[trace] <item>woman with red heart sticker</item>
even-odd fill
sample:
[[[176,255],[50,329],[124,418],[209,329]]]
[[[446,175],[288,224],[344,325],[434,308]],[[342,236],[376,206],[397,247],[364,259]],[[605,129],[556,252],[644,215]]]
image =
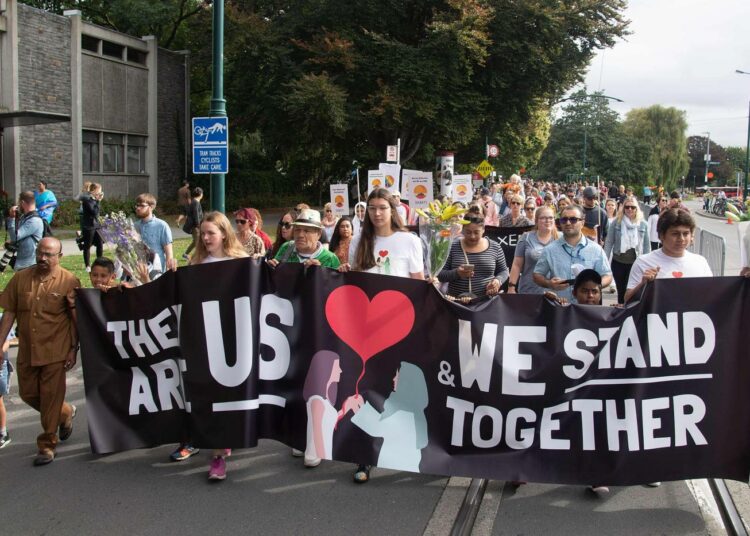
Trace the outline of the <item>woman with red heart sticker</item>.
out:
[[[397,213],[398,204],[391,192],[383,188],[376,188],[368,195],[365,214],[360,233],[353,238],[350,247],[349,262],[341,265],[338,271],[345,272],[350,270],[365,271],[379,274],[424,280],[424,265],[422,244],[417,236],[408,232],[404,227],[401,218]],[[370,465],[359,465],[353,476],[355,482],[362,483],[369,481]]]
[[[687,210],[675,208],[663,211],[657,222],[657,232],[663,247],[647,254],[639,256],[633,264],[630,274],[624,299],[628,301],[648,283],[660,278],[711,277],[712,271],[706,259],[700,255],[691,252],[686,249],[692,244],[694,232],[696,226],[695,221]]]
[[[420,239],[406,230],[397,212],[398,205],[394,196],[387,189],[379,188],[372,191],[367,199],[365,216],[360,234],[353,238],[350,246],[349,261],[340,267],[339,271],[355,270],[394,276],[424,279],[424,264]]]

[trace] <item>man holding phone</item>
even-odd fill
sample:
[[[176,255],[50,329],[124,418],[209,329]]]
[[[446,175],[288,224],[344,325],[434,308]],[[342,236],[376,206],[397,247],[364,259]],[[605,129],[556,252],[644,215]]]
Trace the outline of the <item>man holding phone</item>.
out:
[[[581,208],[576,205],[570,205],[563,210],[559,219],[562,230],[562,236],[543,250],[540,258],[535,267],[533,277],[535,283],[542,287],[554,290],[562,297],[572,301],[571,283],[575,280],[576,276],[586,269],[593,269],[602,276],[602,286],[608,286],[612,279],[611,267],[602,248],[595,241],[583,235],[584,215]]]

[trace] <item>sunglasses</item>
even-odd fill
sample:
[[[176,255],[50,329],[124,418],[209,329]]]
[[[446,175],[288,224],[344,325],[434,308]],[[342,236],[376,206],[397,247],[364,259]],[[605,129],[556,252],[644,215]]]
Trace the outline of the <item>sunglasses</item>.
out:
[[[523,209],[527,211],[531,211],[535,210],[535,207],[531,206],[528,206]]]
[[[247,221],[249,220],[239,219],[235,219],[235,223],[239,225],[243,225],[249,222]]]
[[[627,210],[635,210],[638,208],[635,206],[624,206],[624,209]]]
[[[575,217],[561,217],[559,220],[561,224],[566,224],[570,223],[571,224],[575,224],[582,220],[581,218]]]
[[[522,205],[522,203],[516,201],[514,201],[510,203],[512,204],[510,205]]]
[[[288,222],[284,222],[280,224],[282,229],[288,229],[292,227],[292,223]]]

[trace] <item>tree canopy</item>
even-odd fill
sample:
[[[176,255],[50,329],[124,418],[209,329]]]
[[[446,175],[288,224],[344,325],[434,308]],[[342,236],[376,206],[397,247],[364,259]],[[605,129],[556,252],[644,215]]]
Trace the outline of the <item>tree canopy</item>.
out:
[[[257,175],[266,172],[279,174],[291,192],[304,188],[316,193],[328,182],[346,175],[354,159],[370,169],[383,159],[386,146],[401,138],[402,165],[431,170],[436,150],[455,150],[458,162],[477,162],[483,158],[485,139],[500,146],[500,171],[504,173],[535,163],[547,143],[550,128],[549,107],[581,80],[594,53],[627,34],[626,0],[577,0],[571,3],[545,0],[325,0],[225,0],[225,90],[232,135],[242,137],[234,162],[242,162],[242,176],[230,174],[228,181],[241,181],[251,188]],[[133,35],[156,34],[162,45],[192,50],[191,88],[194,115],[206,114],[210,88],[210,1],[187,0],[79,0],[51,1],[35,3],[82,9],[85,18]]]

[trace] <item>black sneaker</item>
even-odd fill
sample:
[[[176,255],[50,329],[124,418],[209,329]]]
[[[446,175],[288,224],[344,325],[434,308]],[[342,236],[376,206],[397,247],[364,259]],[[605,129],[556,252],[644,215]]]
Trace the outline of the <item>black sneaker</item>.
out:
[[[0,437],[0,449],[4,448],[6,446],[11,443],[11,439],[7,433],[1,436]]]

